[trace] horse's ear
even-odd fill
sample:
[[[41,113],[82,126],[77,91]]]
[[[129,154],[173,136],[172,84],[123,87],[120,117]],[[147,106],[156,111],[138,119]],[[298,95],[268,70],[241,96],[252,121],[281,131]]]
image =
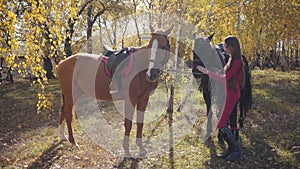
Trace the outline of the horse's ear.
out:
[[[169,35],[171,32],[174,26],[174,25],[168,29],[164,32],[165,35]]]
[[[215,32],[214,33],[210,35],[207,39],[210,41],[211,41],[214,36]]]
[[[151,33],[153,33],[155,31],[153,27],[152,27],[150,23],[149,26]]]

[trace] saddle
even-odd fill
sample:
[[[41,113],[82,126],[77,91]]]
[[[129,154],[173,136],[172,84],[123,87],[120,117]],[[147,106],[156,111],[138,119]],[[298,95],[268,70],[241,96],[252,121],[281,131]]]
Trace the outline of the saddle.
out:
[[[121,77],[124,75],[128,75],[133,66],[133,58],[132,54],[135,50],[132,48],[124,48],[120,50],[114,50],[109,47],[105,45],[104,44],[102,55],[106,56],[106,58],[101,57],[101,60],[105,62],[106,66],[106,70],[105,70],[108,76],[112,77],[113,73],[114,74],[114,78],[111,83],[109,87],[109,90],[110,94],[114,94],[119,93],[120,98],[124,97],[123,96],[121,81]],[[115,72],[118,67],[118,69],[119,71],[115,73]],[[125,58],[129,57],[129,59]],[[120,67],[119,69],[118,66]]]
[[[117,67],[122,63],[122,66],[123,67],[124,65],[128,65],[128,63],[125,63],[126,62],[128,62],[128,60],[129,59],[125,60],[130,54],[131,49],[129,48],[124,48],[120,50],[114,50],[109,47],[105,45],[104,44],[102,55],[108,57],[107,68],[111,74],[115,74],[114,73]],[[124,62],[123,64],[122,62],[125,61]]]

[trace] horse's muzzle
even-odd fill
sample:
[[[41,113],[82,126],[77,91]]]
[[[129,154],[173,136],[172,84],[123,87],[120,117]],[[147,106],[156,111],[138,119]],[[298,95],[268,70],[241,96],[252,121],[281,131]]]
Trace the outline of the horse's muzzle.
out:
[[[148,70],[146,74],[147,80],[150,82],[156,82],[158,79],[160,71],[161,70],[153,68],[149,70]]]

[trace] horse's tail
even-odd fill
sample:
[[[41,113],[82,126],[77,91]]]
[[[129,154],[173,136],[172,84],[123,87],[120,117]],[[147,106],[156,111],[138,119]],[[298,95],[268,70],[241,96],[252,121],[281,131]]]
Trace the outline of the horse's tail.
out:
[[[240,112],[239,123],[241,128],[245,127],[244,126],[244,119],[246,118],[247,114],[251,109],[252,105],[252,91],[251,78],[250,73],[246,68],[245,74],[246,72],[246,79],[244,88],[241,90],[240,105]]]
[[[244,89],[241,92],[240,106],[244,111],[242,112],[249,112],[247,111],[251,110],[252,104],[252,86],[250,82],[246,82]]]
[[[251,74],[248,63],[247,59],[243,56],[243,59],[245,71],[245,82],[244,87],[241,91],[241,98],[240,102],[241,106],[239,107],[243,108],[244,112],[248,112],[251,108],[252,104],[252,91],[251,78]]]

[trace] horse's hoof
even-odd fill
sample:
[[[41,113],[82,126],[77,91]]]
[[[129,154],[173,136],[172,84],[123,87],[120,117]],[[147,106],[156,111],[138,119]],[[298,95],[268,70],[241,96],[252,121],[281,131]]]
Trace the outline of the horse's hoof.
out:
[[[125,154],[124,159],[134,159],[134,157],[129,153],[130,154]]]
[[[68,138],[65,136],[61,136],[61,141],[68,141]]]
[[[74,147],[78,147],[79,149],[79,145],[75,142],[70,142],[73,148]]]
[[[60,141],[63,142],[68,141],[68,139],[66,138],[61,138]]]
[[[146,156],[147,152],[148,151],[145,150],[141,151],[138,155],[139,158],[144,157]]]

